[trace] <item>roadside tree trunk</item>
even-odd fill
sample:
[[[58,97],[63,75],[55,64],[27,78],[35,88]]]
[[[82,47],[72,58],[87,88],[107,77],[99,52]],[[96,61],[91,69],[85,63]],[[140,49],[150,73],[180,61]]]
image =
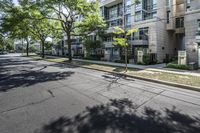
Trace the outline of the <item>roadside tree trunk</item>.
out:
[[[27,43],[26,48],[26,55],[29,56],[29,41],[27,37],[26,40]]]
[[[128,62],[128,56],[127,58],[128,54],[128,48],[129,47],[125,46],[125,72],[129,71],[128,70],[127,66]]]
[[[45,42],[43,40],[42,42],[42,58],[46,57],[45,56],[45,52],[44,49],[45,51],[44,46]]]
[[[71,48],[71,36],[70,32],[67,32],[67,36],[68,50],[68,56],[70,63],[72,61],[72,57]]]

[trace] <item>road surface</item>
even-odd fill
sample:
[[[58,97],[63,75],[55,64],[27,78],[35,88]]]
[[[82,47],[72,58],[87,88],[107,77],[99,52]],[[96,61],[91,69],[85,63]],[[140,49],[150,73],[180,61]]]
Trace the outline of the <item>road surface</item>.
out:
[[[21,57],[16,54],[10,55],[0,55],[0,133],[200,133],[200,93],[198,92],[168,86],[120,76],[94,70],[71,66],[66,64],[60,64],[43,61],[34,61],[29,58]]]

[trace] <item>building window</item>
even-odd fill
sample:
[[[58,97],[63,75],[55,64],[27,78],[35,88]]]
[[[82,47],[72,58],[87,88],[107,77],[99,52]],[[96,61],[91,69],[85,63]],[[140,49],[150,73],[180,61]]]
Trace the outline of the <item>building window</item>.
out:
[[[200,19],[196,21],[198,22],[198,25],[199,29],[200,27]]]
[[[171,6],[171,0],[166,0],[166,6],[169,7]]]
[[[156,17],[157,13],[157,0],[143,0],[140,2],[141,3],[135,6],[135,11],[136,11],[135,13],[136,17],[135,21],[138,21],[151,19]],[[141,16],[140,17],[139,12],[141,12]],[[142,17],[141,18],[141,19],[138,18]]]
[[[122,5],[123,4],[118,4],[116,5],[115,5],[109,8],[107,8],[108,15],[109,17],[107,18],[111,19],[119,17],[117,16],[122,16],[123,12],[122,8],[123,10]]]
[[[109,19],[116,18],[118,16],[117,7],[118,6],[115,6],[109,9]]]
[[[109,27],[121,26],[122,24],[122,19],[117,19],[119,20],[115,20],[111,21],[108,23]]]
[[[141,21],[142,19],[142,12],[138,11],[140,12],[136,12],[135,15],[135,21],[138,22],[136,21]]]
[[[138,32],[133,33],[132,38],[132,40],[148,40],[148,34],[149,30],[148,32],[149,28],[147,27],[143,27],[145,28],[139,28]]]
[[[170,11],[167,11],[167,23],[171,22],[170,21]]]
[[[198,25],[197,24],[198,28],[196,34],[196,35],[200,36],[200,18],[198,21],[197,19],[197,23]]]
[[[131,0],[125,0],[124,6],[125,8],[124,9],[125,13],[129,13],[131,10]]]
[[[131,26],[131,14],[129,14],[125,16],[126,27],[127,26]]]
[[[140,2],[140,3],[135,5],[135,11],[138,12],[136,11],[141,11],[142,9],[142,2]]]
[[[176,28],[183,28],[184,26],[184,17],[180,17],[182,18],[176,18]]]

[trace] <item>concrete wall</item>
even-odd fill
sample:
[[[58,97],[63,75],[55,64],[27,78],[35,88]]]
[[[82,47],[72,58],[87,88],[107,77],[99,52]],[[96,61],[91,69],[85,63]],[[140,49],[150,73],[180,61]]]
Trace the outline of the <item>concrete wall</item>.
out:
[[[198,19],[200,19],[200,10],[199,12],[191,11],[192,12],[187,12],[187,14],[185,16],[185,35],[186,47],[188,58],[188,62],[198,62],[198,44],[196,42],[196,32],[198,27],[197,20]]]

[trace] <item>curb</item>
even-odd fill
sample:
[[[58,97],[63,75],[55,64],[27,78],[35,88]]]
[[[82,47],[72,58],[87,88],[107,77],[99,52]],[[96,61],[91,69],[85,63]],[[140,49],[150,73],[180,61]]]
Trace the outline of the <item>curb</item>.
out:
[[[72,63],[65,63],[67,62],[61,64],[68,64],[74,66],[83,68],[87,69],[100,71],[114,74],[123,76],[137,79],[146,81],[150,82],[157,83],[165,85],[168,85],[173,87],[177,87],[182,89],[191,90],[195,91],[200,92],[200,87],[191,86],[187,85],[179,84],[171,82],[164,81],[160,80],[151,79],[138,76],[129,75],[124,73],[111,72],[111,71],[102,70],[94,68],[90,68],[78,65],[70,64]]]

